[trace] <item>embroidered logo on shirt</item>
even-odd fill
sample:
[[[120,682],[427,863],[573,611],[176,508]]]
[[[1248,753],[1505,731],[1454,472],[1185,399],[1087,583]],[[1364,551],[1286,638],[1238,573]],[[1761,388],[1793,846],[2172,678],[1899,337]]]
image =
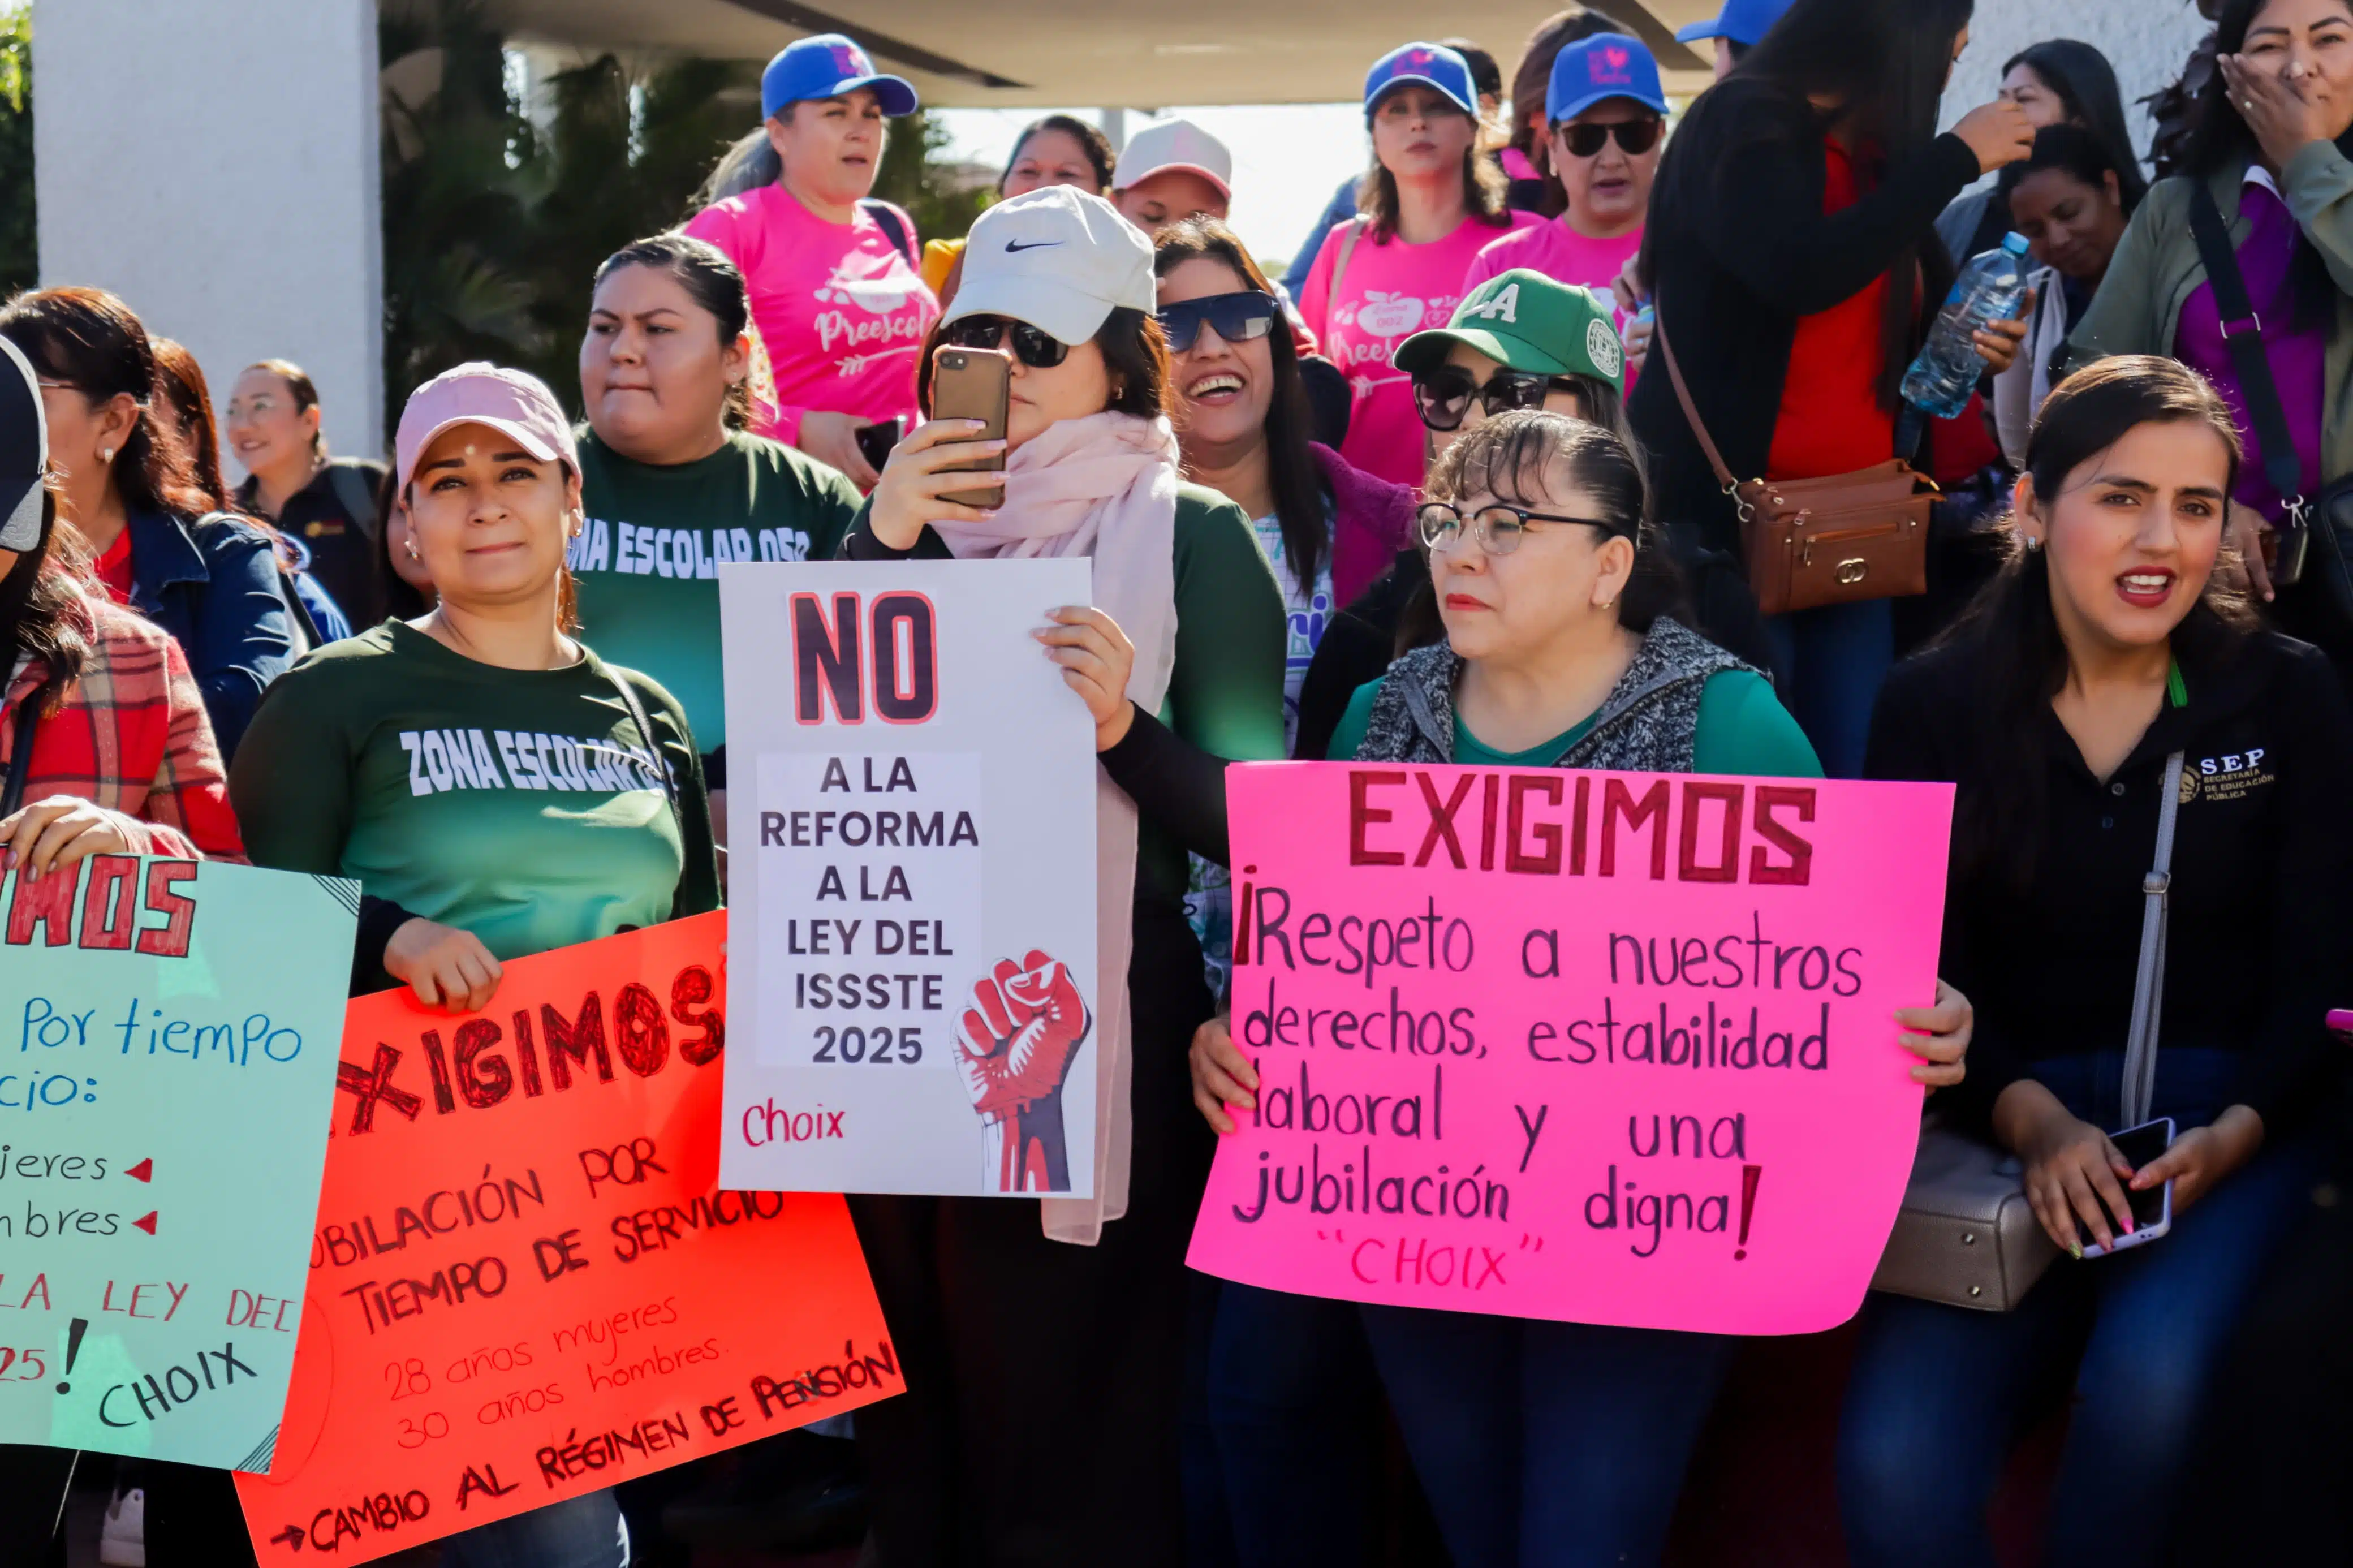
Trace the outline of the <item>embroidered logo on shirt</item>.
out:
[[[2184,768],[2179,799],[2185,804],[2200,797],[2218,803],[2242,799],[2254,789],[2274,784],[2277,776],[2262,766],[2267,749],[2255,746],[2242,753],[2229,753],[2200,759]]]

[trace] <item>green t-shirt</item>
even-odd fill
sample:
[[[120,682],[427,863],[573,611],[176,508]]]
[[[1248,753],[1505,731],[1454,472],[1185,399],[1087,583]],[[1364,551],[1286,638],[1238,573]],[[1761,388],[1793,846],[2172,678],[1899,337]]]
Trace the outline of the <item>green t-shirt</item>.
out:
[[[847,477],[782,443],[742,433],[731,433],[726,445],[706,458],[671,467],[650,466],[619,456],[584,426],[578,437],[586,523],[567,559],[576,581],[583,635],[612,660],[651,676],[676,695],[706,752],[725,742],[717,564],[733,561],[829,560],[861,499]]]
[[[1695,727],[1694,773],[1771,777],[1821,777],[1821,764],[1806,737],[1763,676],[1746,670],[1725,670],[1710,676],[1703,689]],[[1559,736],[1530,750],[1506,754],[1480,742],[1457,719],[1453,763],[1465,765],[1528,767],[1546,766],[1583,736],[1594,720],[1589,717]],[[1327,759],[1353,759],[1366,732],[1381,680],[1375,680],[1356,689],[1328,747]]]
[[[565,669],[520,672],[477,662],[397,620],[310,654],[267,691],[231,772],[229,789],[253,862],[267,867],[349,877],[415,914],[473,932],[500,959],[518,958],[718,907],[716,862],[695,740],[675,699],[649,678],[607,665],[593,652]],[[674,816],[643,740],[613,682],[627,678],[646,709],[680,792],[680,813]]]

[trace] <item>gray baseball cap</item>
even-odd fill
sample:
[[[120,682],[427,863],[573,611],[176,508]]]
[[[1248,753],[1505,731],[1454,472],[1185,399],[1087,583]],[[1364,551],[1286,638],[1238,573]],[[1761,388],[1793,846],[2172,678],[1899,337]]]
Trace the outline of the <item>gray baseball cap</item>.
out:
[[[40,545],[47,451],[45,416],[37,372],[15,343],[0,336],[0,355],[5,355],[5,366],[0,366],[0,549],[26,553]]]

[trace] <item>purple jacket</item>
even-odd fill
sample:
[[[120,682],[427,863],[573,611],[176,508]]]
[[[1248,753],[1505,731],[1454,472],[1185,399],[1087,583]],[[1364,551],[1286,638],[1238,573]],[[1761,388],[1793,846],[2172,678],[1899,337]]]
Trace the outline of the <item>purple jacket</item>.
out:
[[[1412,542],[1417,491],[1353,468],[1335,450],[1319,444],[1311,445],[1334,503],[1332,573],[1335,607],[1351,604],[1387,568],[1396,554]]]

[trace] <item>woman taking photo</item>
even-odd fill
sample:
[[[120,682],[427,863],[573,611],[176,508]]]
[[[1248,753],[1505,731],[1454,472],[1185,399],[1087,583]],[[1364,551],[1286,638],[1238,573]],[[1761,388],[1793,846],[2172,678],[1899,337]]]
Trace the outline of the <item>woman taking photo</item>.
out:
[[[739,143],[712,176],[713,199],[684,229],[724,252],[747,279],[754,322],[771,364],[776,401],[757,427],[870,488],[877,476],[866,450],[886,450],[890,442],[862,429],[913,422],[915,349],[938,314],[937,300],[917,269],[917,244],[911,218],[888,203],[868,199],[883,154],[886,118],[915,112],[917,95],[903,79],[878,74],[861,47],[839,34],[803,37],[775,55],[762,75],[763,128]]]
[[[381,521],[373,500],[386,473],[382,462],[331,458],[321,426],[322,411],[316,385],[300,367],[285,360],[269,360],[246,367],[232,388],[227,409],[228,443],[248,475],[235,491],[236,510],[275,524],[280,534],[298,541],[309,555],[309,570],[357,624],[372,626],[385,611],[375,598],[371,563]]]
[[[1694,102],[1662,161],[1646,235],[1643,270],[1652,285],[1659,334],[1672,344],[1699,415],[1733,473],[1743,479],[1830,477],[1873,467],[1897,456],[1898,386],[1928,324],[1922,302],[1941,300],[1952,278],[1932,222],[1964,184],[2028,154],[2032,131],[2018,106],[2001,100],[1969,111],[1950,133],[1935,133],[1940,92],[1967,37],[1972,1],[1797,0],[1726,80]],[[1799,612],[1769,625],[1782,693],[1832,776],[1853,777],[1861,765],[1872,700],[1894,653],[1891,605],[1882,598]],[[1630,416],[1657,477],[1660,515],[1697,529],[1705,545],[1739,556],[1739,528],[1733,498],[1721,490],[1667,375],[1645,375],[1630,400]],[[1980,331],[1978,351],[1998,372],[2015,353],[2012,337]]]
[[[583,625],[604,656],[652,677],[677,698],[705,755],[706,783],[714,795],[723,790],[724,718],[716,565],[726,562],[830,559],[860,499],[844,476],[781,443],[749,434],[755,353],[743,274],[712,245],[680,235],[662,235],[624,247],[598,268],[578,365],[588,430],[578,441],[585,527],[569,552]]]
[[[2353,844],[2338,798],[2353,764],[2353,724],[2328,663],[2312,647],[2262,630],[2213,577],[2240,456],[2229,407],[2199,375],[2170,361],[2130,355],[2077,372],[2044,405],[2016,491],[2012,556],[1965,625],[1889,678],[1872,734],[1871,776],[1958,784],[1943,946],[1947,971],[1976,998],[1988,1028],[1966,1089],[1949,1107],[2023,1162],[2025,1189],[2042,1226],[2066,1253],[2010,1313],[1989,1314],[1886,1295],[1869,1299],[1841,1434],[1841,1492],[1851,1560],[1861,1567],[1990,1562],[1985,1510],[2014,1436],[2062,1402],[2073,1405],[2042,1561],[2123,1567],[2160,1562],[2205,1386],[2274,1245],[2307,1203],[2325,1139],[2303,1132],[2343,1053],[2323,1025],[2353,931]],[[2135,1170],[2107,1136],[2124,1123],[2121,1049],[2131,1030],[2148,876],[2167,795],[2177,801],[2151,1110],[2179,1128],[2170,1148]],[[2171,1232],[2114,1257],[2084,1257],[2134,1230],[2132,1194],[2171,1183]]]
[[[2097,142],[2103,157],[2118,169],[2119,194],[2129,210],[2148,189],[2133,145],[2113,67],[2098,48],[2074,39],[2055,39],[2031,46],[2006,61],[1999,96],[2016,105],[2037,132],[2060,125],[2078,129]],[[1937,220],[1936,228],[1956,265],[1999,245],[2004,234],[2018,227],[2006,189],[2000,186],[1960,197]]]
[[[677,702],[651,679],[606,662],[574,637],[565,550],[583,523],[574,438],[552,394],[532,376],[476,363],[442,374],[410,395],[398,429],[395,470],[410,522],[406,543],[440,593],[436,607],[414,623],[395,620],[309,658],[270,691],[231,775],[231,789],[257,864],[357,879],[365,892],[353,994],[406,982],[425,1005],[475,1011],[495,994],[503,962],[716,908],[716,859],[694,738]],[[627,1536],[611,1493],[600,1491],[449,1539],[441,1550],[452,1568],[524,1563],[535,1568],[618,1568],[628,1561]],[[434,743],[449,734],[474,737],[470,757]]]
[[[2018,361],[1993,380],[1993,411],[2000,446],[2013,465],[2021,463],[2031,424],[2066,355],[2068,331],[2086,315],[2139,200],[2104,142],[2080,127],[2055,124],[2038,131],[2031,156],[2003,170],[1997,184],[2015,229],[2029,239],[2035,266],[2028,279],[2035,297]]]
[[[1541,221],[1504,206],[1502,172],[1479,151],[1480,113],[1469,67],[1455,49],[1414,42],[1381,57],[1367,75],[1364,99],[1375,160],[1364,181],[1363,213],[1325,235],[1299,300],[1302,319],[1324,351],[1348,378],[1355,395],[1341,452],[1354,467],[1395,483],[1419,486],[1423,468],[1409,384],[1391,362],[1396,344],[1425,324],[1446,319],[1461,295],[1463,275],[1482,247],[1501,234]]]
[[[2217,24],[2218,73],[2202,94],[2184,174],[2154,186],[2118,246],[2099,294],[2071,340],[2075,363],[2105,354],[2157,353],[2178,359],[2207,377],[2250,439],[2232,499],[2231,533],[2260,598],[2272,603],[2271,536],[2295,498],[2316,501],[2326,482],[2353,471],[2353,408],[2338,396],[2353,352],[2353,223],[2339,195],[2353,179],[2346,144],[2353,129],[2353,0],[2229,0]],[[2270,380],[2294,458],[2294,485],[2286,488],[2286,454],[2271,450],[2237,363],[2191,222],[2200,201],[2211,201],[2225,225]],[[2341,668],[2353,667],[2353,630],[2323,601],[2316,572],[2275,597],[2281,625],[2325,647]]]
[[[1333,758],[1399,763],[1820,776],[1811,751],[1762,676],[1672,618],[1676,584],[1653,539],[1641,467],[1630,447],[1606,428],[1539,410],[1507,412],[1459,440],[1434,467],[1419,519],[1447,641],[1411,652],[1358,694],[1330,750]],[[1499,1567],[1657,1562],[1687,1463],[1735,1342],[1725,1337],[1366,1305],[1357,1309],[1402,1433],[1454,1562]],[[1192,1052],[1196,1107],[1221,1135],[1252,1105],[1257,1077],[1223,1028],[1204,1029]],[[1966,1001],[1940,984],[1936,1006],[1898,1012],[1902,1044],[1926,1058],[1912,1076],[1930,1085],[1959,1081],[1969,1022]]]
[[[1165,1565],[1184,1560],[1179,1484],[1187,1281],[1183,1261],[1207,1172],[1210,1142],[1187,1111],[1186,1042],[1211,1009],[1200,950],[1184,916],[1187,850],[1225,861],[1224,762],[1282,756],[1282,604],[1241,509],[1179,479],[1179,450],[1165,416],[1169,375],[1146,241],[1100,197],[1052,186],[992,207],[976,220],[954,312],[925,348],[1003,349],[1014,357],[1006,440],[977,442],[971,421],[931,422],[895,450],[843,552],[853,559],[1084,555],[1092,558],[1097,605],[1060,609],[1039,638],[1092,714],[1104,781],[1099,790],[1100,1082],[1119,1084],[1132,1055],[1132,1090],[1098,1132],[1097,1199],[1021,1204],[985,1199],[851,1196],[850,1206],[912,1393],[861,1411],[856,1426],[874,1496],[874,1539],[884,1568],[970,1560]],[[984,512],[940,498],[974,483],[952,465],[1005,450],[1004,504]]]
[[[148,409],[159,385],[153,342],[125,302],[103,290],[70,287],[19,294],[0,310],[0,333],[19,348],[39,375],[51,462],[58,473],[60,512],[111,596],[153,621],[179,643],[196,679],[223,754],[231,758],[263,690],[285,668],[294,645],[271,542],[257,528],[209,512],[206,500],[195,487],[186,453],[177,441],[161,437]]]

